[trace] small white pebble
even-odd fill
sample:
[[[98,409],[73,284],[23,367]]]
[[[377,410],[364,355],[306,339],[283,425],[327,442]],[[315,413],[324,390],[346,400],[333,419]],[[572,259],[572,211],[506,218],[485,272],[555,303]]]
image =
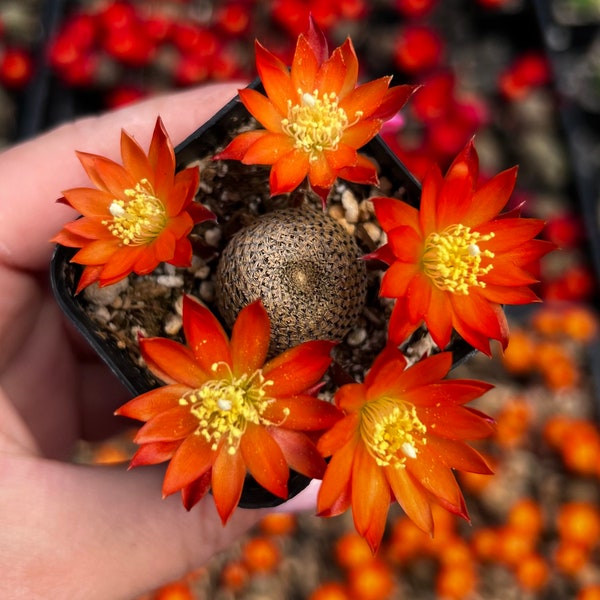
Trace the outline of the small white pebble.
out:
[[[382,234],[382,230],[374,223],[369,221],[364,223],[363,226],[365,231],[371,240],[376,243],[380,240]]]
[[[91,303],[100,306],[107,306],[112,304],[122,291],[123,292],[129,285],[129,278],[125,278],[112,285],[100,287],[96,283],[85,288],[83,293],[86,300]]]
[[[178,296],[175,300],[173,306],[174,309],[177,315],[181,316],[182,315],[183,305],[183,296]]]
[[[373,203],[370,199],[365,199],[360,202],[359,207],[359,217],[361,221],[369,221],[374,214],[374,210]]]
[[[361,345],[365,341],[367,337],[367,333],[366,329],[362,328],[356,328],[350,331],[347,335],[346,340],[347,344],[351,347],[357,347]]]
[[[345,211],[345,217],[347,222],[352,223],[357,223],[359,219],[359,206],[356,198],[353,193],[349,190],[345,190],[342,194],[341,201]]]
[[[183,287],[184,283],[184,278],[180,275],[159,275],[156,279],[157,283],[168,288],[174,288]]]
[[[164,325],[164,330],[166,334],[171,336],[177,334],[180,330],[182,326],[182,318],[180,315],[171,313],[166,317]]]
[[[329,208],[328,212],[330,217],[333,219],[338,221],[344,218],[344,210],[342,206],[338,204],[332,204]]]
[[[210,281],[205,280],[200,283],[199,289],[199,295],[202,300],[206,302],[212,302],[214,298],[214,284]]]
[[[94,311],[94,318],[104,323],[108,323],[111,318],[110,312],[106,306],[98,306]]]
[[[222,235],[220,228],[216,227],[207,230],[204,235],[206,243],[212,246],[216,247],[221,239]]]

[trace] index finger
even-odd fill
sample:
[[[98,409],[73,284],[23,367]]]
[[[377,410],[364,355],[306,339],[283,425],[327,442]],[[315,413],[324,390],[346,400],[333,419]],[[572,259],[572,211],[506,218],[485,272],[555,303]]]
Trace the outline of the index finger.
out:
[[[16,268],[38,270],[46,267],[52,252],[52,245],[47,241],[74,215],[71,208],[55,204],[64,189],[91,185],[74,152],[78,150],[104,156],[120,162],[120,133],[123,128],[147,149],[156,119],[160,115],[175,146],[207,120],[238,92],[239,84],[225,83],[204,86],[196,89],[158,97],[99,116],[84,118],[62,126],[44,135],[11,148],[0,155],[0,262]]]

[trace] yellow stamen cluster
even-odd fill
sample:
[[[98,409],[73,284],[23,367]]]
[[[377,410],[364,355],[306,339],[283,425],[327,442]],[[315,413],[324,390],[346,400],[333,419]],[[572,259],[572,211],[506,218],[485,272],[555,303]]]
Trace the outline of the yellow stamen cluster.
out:
[[[416,459],[419,451],[418,444],[426,444],[426,427],[419,419],[415,408],[412,404],[389,398],[384,398],[368,402],[362,409],[361,434],[369,451],[379,466],[391,466],[404,469],[407,459]]]
[[[213,372],[225,371],[224,376],[207,382],[179,400],[180,405],[190,406],[190,411],[198,420],[198,427],[195,433],[202,436],[216,451],[223,439],[229,455],[235,454],[248,423],[267,425],[271,424],[262,416],[267,407],[273,400],[268,397],[265,390],[272,382],[265,379],[260,369],[249,375],[245,375],[235,378],[226,363],[214,363],[212,367]]]
[[[325,150],[336,150],[344,132],[351,124],[345,110],[339,107],[339,99],[334,92],[320,96],[318,89],[311,94],[298,89],[300,103],[293,105],[292,100],[288,100],[288,115],[282,122],[283,131],[292,137],[295,143],[295,148],[303,150],[310,154],[310,161],[317,160],[319,154]],[[358,110],[354,116],[355,122],[362,116],[362,112]]]
[[[491,271],[493,265],[482,266],[482,258],[494,258],[494,253],[488,250],[481,250],[480,244],[494,238],[494,233],[484,235],[473,231],[467,226],[456,224],[448,227],[440,233],[434,232],[427,237],[422,260],[423,271],[439,289],[462,295],[468,295],[470,286],[484,288],[486,284],[478,279]]]
[[[119,237],[124,245],[138,245],[148,243],[155,239],[164,228],[168,220],[165,207],[159,198],[154,195],[154,190],[147,179],[141,179],[134,188],[124,190],[125,199],[114,199],[110,205],[109,210],[113,218],[102,222],[114,236]]]

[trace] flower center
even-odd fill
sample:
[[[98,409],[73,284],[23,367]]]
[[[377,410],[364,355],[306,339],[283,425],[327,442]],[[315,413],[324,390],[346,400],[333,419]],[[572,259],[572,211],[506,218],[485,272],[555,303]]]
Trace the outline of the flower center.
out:
[[[109,210],[113,218],[102,222],[114,236],[119,237],[124,245],[139,245],[152,242],[163,230],[168,220],[165,208],[161,200],[154,195],[154,190],[147,179],[142,179],[132,188],[123,191],[127,199],[114,199],[110,205]]]
[[[292,104],[292,100],[288,100],[288,115],[282,122],[283,131],[294,139],[295,148],[303,150],[310,154],[310,161],[317,160],[319,154],[325,150],[336,150],[345,129],[351,124],[345,111],[339,107],[337,95],[333,92],[319,96],[319,91],[315,90],[310,94],[298,89],[300,104]],[[356,111],[355,116],[355,123],[362,115],[362,111]]]
[[[463,295],[468,295],[470,287],[485,287],[485,282],[478,280],[492,269],[493,265],[482,266],[482,258],[494,258],[494,252],[480,249],[480,243],[488,241],[494,237],[494,232],[484,235],[473,231],[468,227],[461,224],[456,224],[448,227],[440,233],[434,232],[427,237],[422,259],[423,271],[439,289]]]
[[[217,450],[222,440],[229,454],[235,454],[248,423],[268,425],[272,424],[262,416],[267,407],[273,400],[267,396],[265,389],[273,382],[264,379],[260,369],[249,375],[245,374],[235,379],[227,363],[220,362],[212,365],[212,372],[225,370],[223,377],[208,381],[179,400],[179,405],[190,406],[190,411],[198,420],[198,427],[195,434],[200,435],[210,444],[212,450]]]
[[[419,419],[414,405],[389,398],[384,398],[367,403],[362,409],[361,434],[368,450],[379,466],[391,466],[404,469],[407,459],[416,459],[419,451],[418,444],[426,444],[426,427]]]

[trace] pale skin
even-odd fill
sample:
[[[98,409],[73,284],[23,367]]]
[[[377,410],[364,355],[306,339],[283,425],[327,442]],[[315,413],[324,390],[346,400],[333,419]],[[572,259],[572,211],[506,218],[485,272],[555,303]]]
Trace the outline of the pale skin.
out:
[[[205,563],[214,553],[226,547],[266,514],[267,510],[237,510],[224,528],[209,496],[188,513],[183,509],[179,496],[161,499],[162,467],[143,467],[128,472],[125,466],[81,466],[69,462],[78,439],[101,440],[125,425],[125,420],[113,416],[113,411],[131,396],[70,327],[53,298],[48,282],[48,266],[53,248],[48,241],[67,221],[77,217],[72,209],[54,203],[64,189],[91,185],[73,151],[78,150],[99,154],[120,162],[119,143],[121,128],[133,135],[146,151],[157,116],[161,116],[175,146],[233,97],[241,84],[217,84],[154,99],[101,116],[79,120],[0,153],[0,597],[29,600],[54,598],[128,600],[179,577]],[[286,511],[314,505],[314,485],[282,507]]]

